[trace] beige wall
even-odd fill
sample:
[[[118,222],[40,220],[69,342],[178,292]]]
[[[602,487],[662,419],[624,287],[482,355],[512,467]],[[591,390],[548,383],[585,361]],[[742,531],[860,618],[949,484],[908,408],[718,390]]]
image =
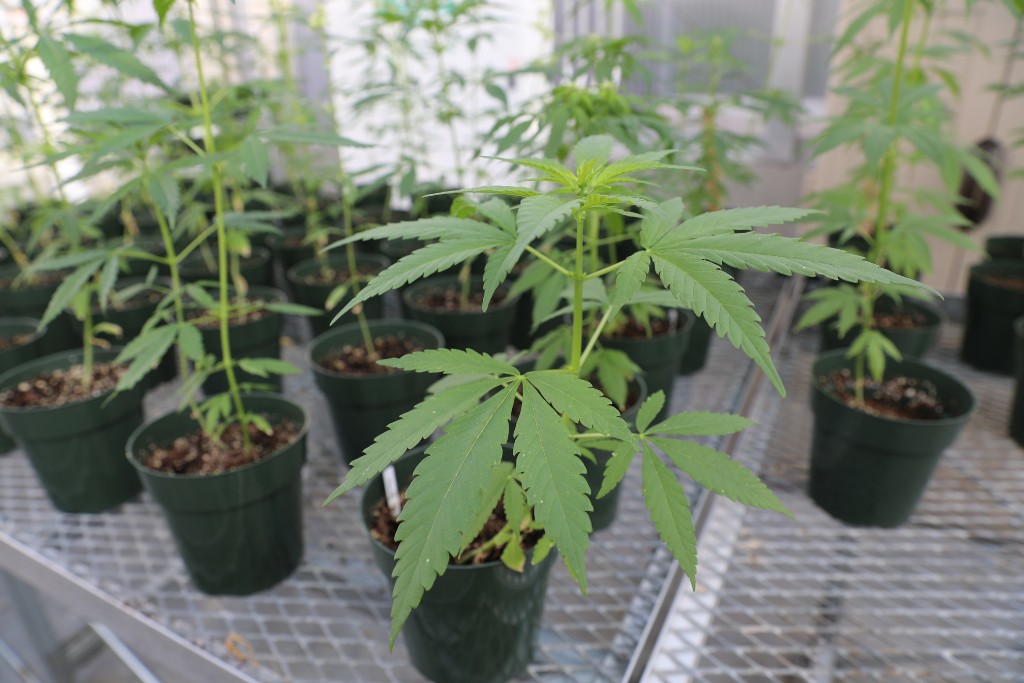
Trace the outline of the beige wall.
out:
[[[987,127],[996,95],[987,89],[1000,78],[1008,45],[1013,36],[1014,20],[1008,9],[998,2],[981,2],[967,18],[960,0],[949,0],[950,8],[939,15],[933,23],[932,35],[946,28],[953,28],[968,32],[990,47],[991,52],[988,56],[976,53],[957,56],[944,66],[956,74],[962,89],[960,99],[949,103],[954,112],[952,131],[958,141],[968,146],[989,134]],[[1004,177],[1001,197],[984,224],[971,235],[980,246],[988,235],[1011,233],[1024,234],[1024,177],[1011,180]],[[967,268],[983,258],[978,254],[962,252],[943,243],[933,241],[934,272],[925,279],[927,283],[947,292],[963,292]],[[1005,102],[995,135],[1007,149],[1008,168],[1024,168],[1024,148],[1009,149],[1009,144],[1024,133],[1024,97]],[[848,168],[857,162],[856,156],[850,150],[836,150],[819,159],[809,171],[805,189],[812,191],[835,184],[843,179]],[[941,188],[937,173],[922,167],[901,172],[899,183]],[[1024,82],[1024,59],[1018,59],[1010,82]],[[841,109],[843,103],[831,95],[826,109],[831,112]],[[844,18],[854,3],[846,0]]]

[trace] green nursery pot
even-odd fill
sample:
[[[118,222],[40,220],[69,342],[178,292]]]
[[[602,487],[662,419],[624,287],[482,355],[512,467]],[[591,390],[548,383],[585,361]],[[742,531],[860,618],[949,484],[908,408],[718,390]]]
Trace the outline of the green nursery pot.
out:
[[[316,251],[315,245],[303,241],[306,235],[305,228],[286,228],[282,234],[269,235],[265,244],[271,252],[273,257],[281,266],[282,270],[286,272],[295,265],[305,260],[314,258]]]
[[[124,449],[130,435],[144,421],[143,398],[147,383],[141,382],[132,389],[112,396],[110,392],[82,401],[56,407],[22,408],[0,407],[0,422],[22,447],[54,506],[65,512],[99,512],[115,506],[135,496],[142,487],[133,469],[124,458]],[[0,392],[43,372],[69,368],[82,362],[82,351],[68,351],[27,362],[0,376]],[[119,350],[95,351],[95,362],[108,362],[117,357]]]
[[[688,344],[690,333],[696,326],[697,318],[691,311],[684,309],[675,309],[678,314],[678,318],[674,327],[668,333],[640,339],[627,337],[602,337],[601,342],[602,347],[622,351],[643,370],[647,388],[650,394],[663,391],[665,395],[665,403],[655,420],[661,420],[671,407],[676,377],[679,373],[680,363]]]
[[[38,330],[38,320],[29,318],[0,318],[0,338],[8,338],[23,335],[28,335],[27,341],[21,345],[0,350],[0,376],[21,364],[37,358],[40,354],[41,340],[46,330]],[[0,427],[0,454],[5,454],[16,446],[15,442]]]
[[[518,297],[506,297],[499,305],[492,301],[486,311],[437,311],[424,308],[418,302],[427,290],[437,287],[459,287],[457,276],[440,276],[420,281],[405,288],[402,293],[405,315],[409,319],[420,321],[436,328],[444,335],[448,348],[457,349],[469,348],[484,353],[491,354],[503,351],[507,348],[516,312]],[[482,291],[482,277],[473,277],[472,292]]]
[[[233,359],[252,358],[280,358],[280,339],[284,322],[283,316],[275,312],[271,312],[265,317],[239,325],[231,325],[229,332],[230,349]],[[235,371],[236,379],[240,384],[246,383],[272,387],[274,391],[281,391],[282,383],[280,375],[262,377],[248,373],[236,367]],[[202,385],[206,396],[227,392],[229,388],[226,373],[219,372],[211,375]],[[220,327],[200,328],[205,351],[219,355],[221,347]],[[266,301],[282,302],[286,300],[284,293],[279,290],[268,287],[250,287],[248,297]]]
[[[688,341],[680,358],[679,373],[685,375],[692,374],[700,370],[705,366],[711,343],[713,332],[712,327],[702,318],[697,318],[691,328]]]
[[[886,376],[907,376],[933,383],[952,417],[939,420],[910,420],[875,416],[848,406],[819,385],[818,377],[844,368],[851,369],[854,361],[846,357],[843,349],[822,354],[813,366],[811,405],[815,417],[810,472],[810,495],[819,506],[835,518],[854,526],[895,527],[905,522],[911,515],[945,449],[952,444],[976,407],[976,401],[970,390],[956,378],[922,362],[909,359],[887,362]]]
[[[987,239],[985,245],[986,252],[992,259],[1024,260],[1024,235],[994,235]]]
[[[253,246],[250,255],[241,259],[239,271],[251,287],[269,287],[272,283],[272,270],[271,251],[265,247]],[[205,261],[197,256],[190,255],[181,265],[180,272],[182,279],[186,282],[191,282],[205,280],[214,280],[218,277],[216,269],[212,271],[208,268]]]
[[[306,278],[320,270],[321,264],[319,260],[311,258],[292,266],[287,272],[286,277],[296,302],[320,310],[325,310],[325,303],[336,287],[337,283],[324,284],[307,282]],[[352,297],[350,292],[332,308],[323,315],[309,318],[314,336],[324,333],[330,328],[335,315],[340,312]],[[383,318],[383,297],[378,296],[363,302],[363,310],[367,318],[372,319]],[[379,255],[358,253],[356,257],[357,265],[370,265],[379,268],[378,272],[389,265],[388,259]],[[347,271],[348,265],[347,257],[342,253],[335,253],[326,260],[330,268]]]
[[[1015,393],[1010,416],[1010,436],[1019,444],[1024,446],[1024,316],[1015,320],[1015,356],[1016,376]]]
[[[909,300],[904,300],[900,308],[904,310],[910,309],[922,315],[927,323],[910,329],[880,329],[884,336],[893,342],[903,357],[918,358],[923,357],[937,342],[944,316],[936,307],[924,302]],[[859,332],[859,327],[854,328],[844,337],[840,338],[831,319],[820,325],[820,350],[824,352],[849,347]],[[891,310],[896,307],[892,301],[880,300],[877,305],[881,309]]]
[[[302,487],[301,471],[306,459],[306,441],[309,419],[302,407],[282,397],[271,394],[247,394],[242,397],[246,410],[292,421],[298,425],[298,436],[290,445],[257,462],[217,475],[180,475],[154,471],[141,463],[140,454],[151,446],[166,446],[179,437],[197,431],[199,424],[184,411],[168,414],[137,429],[127,442],[128,462],[137,470],[148,492],[162,509],[188,573],[197,588],[206,593],[218,595],[248,595],[270,588],[292,574],[303,556]]]
[[[309,350],[309,362],[317,385],[328,401],[331,416],[344,461],[348,464],[362,455],[364,450],[393,422],[423,399],[429,386],[438,379],[438,375],[403,371],[376,375],[341,374],[325,369],[319,362],[329,353],[349,344],[361,344],[363,340],[358,323],[350,323],[323,333],[311,342]],[[396,335],[402,335],[416,339],[429,349],[444,348],[444,338],[438,330],[425,324],[412,321],[394,321],[372,320],[368,323],[373,337]]]
[[[1013,373],[1014,321],[1024,314],[1024,290],[1015,290],[998,286],[984,279],[988,277],[1014,277],[1024,279],[1024,263],[1012,261],[995,261],[976,265],[970,269],[967,293],[965,325],[961,354],[962,359],[977,368],[1008,374]]]
[[[523,673],[531,660],[538,637],[550,570],[556,556],[553,552],[537,566],[528,563],[524,572],[518,573],[497,562],[474,565],[450,565],[445,572],[424,595],[420,604],[411,614],[402,631],[412,664],[425,677],[438,683],[503,683]],[[384,495],[382,479],[379,475],[365,487],[362,499],[363,518],[368,529],[372,522],[372,508]],[[413,451],[394,464],[399,485],[403,489],[411,480],[414,467],[423,459],[425,447]],[[390,577],[395,566],[394,551],[370,537],[374,558],[384,575]]]
[[[10,264],[0,267],[0,317],[42,318],[52,296],[61,282],[21,288],[12,288],[4,282],[12,281],[21,272],[17,265]],[[68,320],[62,316],[58,316],[49,323],[41,341],[40,355],[47,355],[66,350],[73,349],[76,345],[76,340]]]

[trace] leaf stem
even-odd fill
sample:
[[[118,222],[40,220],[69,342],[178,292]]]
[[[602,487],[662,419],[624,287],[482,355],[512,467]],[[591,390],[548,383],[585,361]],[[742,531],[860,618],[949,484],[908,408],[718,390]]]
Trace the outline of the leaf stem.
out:
[[[234,369],[230,345],[230,316],[229,305],[227,236],[224,221],[224,191],[221,166],[217,162],[211,168],[214,196],[218,257],[218,275],[219,303],[218,316],[220,328],[221,353],[230,394],[242,435],[244,451],[248,454],[252,452],[248,417],[241,399],[241,395]],[[204,145],[207,155],[216,154],[216,145],[213,133],[212,117],[194,14],[194,2],[187,2],[193,55],[196,65],[203,122]]]
[[[609,321],[613,312],[613,308],[609,307],[605,311],[595,328],[582,355],[580,360],[581,366],[586,360],[596,344],[604,328]]]
[[[568,370],[577,376],[581,370],[583,325],[583,295],[584,275],[583,270],[584,248],[584,229],[585,211],[580,210],[576,214],[575,270],[572,275],[573,281],[573,312],[571,350],[571,360]]]
[[[565,268],[539,250],[531,246],[527,246],[526,251],[532,254],[561,274],[571,278],[573,275],[572,271]]]

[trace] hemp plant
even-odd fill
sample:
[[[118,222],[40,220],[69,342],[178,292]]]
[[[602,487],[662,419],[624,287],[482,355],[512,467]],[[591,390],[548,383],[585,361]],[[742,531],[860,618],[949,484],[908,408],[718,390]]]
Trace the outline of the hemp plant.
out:
[[[931,253],[926,237],[935,237],[967,249],[977,249],[973,242],[951,226],[968,224],[956,208],[961,168],[966,168],[989,194],[998,195],[998,181],[981,158],[949,140],[950,115],[942,99],[943,88],[958,92],[957,84],[943,67],[932,64],[929,57],[948,54],[951,47],[938,47],[930,40],[931,22],[937,5],[930,0],[900,0],[896,2],[873,1],[862,6],[848,29],[837,42],[836,49],[850,53],[837,69],[842,83],[834,91],[848,100],[847,109],[834,118],[814,142],[817,156],[841,146],[854,146],[862,153],[863,163],[850,171],[845,182],[811,196],[815,205],[828,213],[821,226],[807,235],[836,234],[841,244],[855,235],[864,241],[867,260],[912,278],[931,270]],[[858,405],[863,405],[866,373],[878,381],[883,377],[887,358],[900,359],[898,348],[875,325],[875,306],[883,296],[898,302],[905,296],[929,299],[929,290],[863,281],[858,287],[847,285],[817,290],[808,296],[814,303],[797,325],[801,329],[836,317],[835,327],[841,337],[856,332],[847,355],[855,359],[855,392]],[[901,167],[927,163],[939,171],[945,188],[941,191],[897,185],[896,178]],[[859,30],[874,20],[885,23],[888,40],[896,39],[897,50],[893,58],[881,56],[877,48],[881,41],[863,46],[854,43]],[[916,18],[920,19],[915,44],[911,45],[911,27]],[[952,39],[963,49],[971,41],[955,34]]]
[[[582,591],[586,591],[585,557],[589,543],[591,503],[584,475],[583,449],[598,446],[614,453],[605,471],[602,495],[618,484],[640,451],[645,499],[658,532],[692,581],[696,578],[696,538],[685,492],[664,458],[712,490],[749,505],[786,512],[775,496],[749,471],[712,448],[676,437],[730,434],[751,424],[743,417],[705,412],[681,413],[652,425],[665,400],[658,392],[641,405],[634,430],[584,371],[602,330],[623,306],[633,303],[654,269],[675,304],[695,310],[759,365],[781,394],[785,390],[770,356],[761,321],[743,290],[721,266],[908,285],[915,283],[845,252],[771,234],[752,232],[751,227],[802,219],[809,211],[771,207],[718,211],[684,220],[681,200],[657,203],[635,190],[639,174],[668,169],[663,160],[673,151],[652,151],[612,161],[610,137],[582,139],[573,149],[573,166],[546,159],[511,159],[514,165],[533,171],[548,190],[543,192],[524,186],[476,187],[464,192],[514,196],[521,200],[515,212],[501,202],[479,204],[482,218],[437,217],[386,225],[348,239],[409,238],[431,242],[392,265],[362,290],[349,306],[489,252],[484,278],[484,307],[525,254],[531,254],[567,286],[571,315],[562,368],[523,372],[506,360],[471,351],[429,350],[379,362],[409,371],[443,373],[449,377],[434,393],[391,425],[357,460],[328,501],[366,482],[440,428],[444,434],[429,446],[409,488],[398,526],[391,644],[424,594],[480,530],[501,497],[508,522],[503,560],[514,569],[523,570],[528,556],[519,542],[523,527],[542,530],[543,536],[533,549],[532,563],[556,547]],[[632,214],[637,205],[644,211],[638,253],[591,271],[583,249],[589,214],[598,211]],[[574,238],[567,265],[541,251],[536,245],[568,222]],[[607,292],[598,322],[585,338],[585,288],[599,281]],[[500,465],[516,402],[520,405],[513,438],[514,468]]]

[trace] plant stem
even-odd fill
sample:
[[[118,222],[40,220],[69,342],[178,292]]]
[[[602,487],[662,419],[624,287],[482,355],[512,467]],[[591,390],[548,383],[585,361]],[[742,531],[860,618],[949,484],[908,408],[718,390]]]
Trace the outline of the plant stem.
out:
[[[559,264],[555,261],[539,250],[529,245],[525,248],[527,252],[532,254],[560,273],[568,277],[572,277],[573,273]]]
[[[92,307],[91,296],[84,306],[83,331],[83,372],[82,385],[87,392],[91,387],[93,378],[94,356],[94,321]]]
[[[227,237],[224,221],[224,190],[221,176],[222,172],[220,164],[216,162],[211,169],[215,207],[215,220],[218,243],[218,284],[220,305],[217,313],[220,325],[221,352],[232,401],[241,430],[245,453],[251,453],[252,449],[248,426],[249,422],[242,400],[234,368],[230,346]],[[193,2],[187,2],[193,53],[196,65],[203,122],[204,146],[207,155],[216,154],[216,145],[213,133],[212,117],[195,20]]]
[[[583,365],[596,344],[604,328],[610,320],[613,308],[609,307],[605,311],[595,328],[581,357],[580,363]]]
[[[568,370],[575,375],[579,375],[582,365],[583,302],[583,290],[584,280],[583,265],[584,253],[583,244],[585,211],[579,211],[576,215],[576,232],[575,269],[572,276],[573,282],[573,311],[571,353],[571,360]]]
[[[460,285],[460,296],[459,300],[460,310],[467,310],[469,303],[469,296],[471,292],[471,287],[472,281],[471,272],[472,260],[467,260],[460,269],[458,276],[458,281]]]
[[[598,246],[600,223],[600,215],[595,211],[588,214],[588,236],[590,256],[590,271],[596,271],[600,266],[598,250]]]
[[[878,209],[874,225],[874,238],[869,253],[869,260],[879,265],[883,257],[886,233],[888,229],[890,204],[897,167],[898,153],[897,142],[887,150],[881,169]],[[914,1],[905,0],[898,49],[894,69],[889,105],[886,122],[891,130],[898,120],[900,97],[911,21],[913,16]],[[862,284],[861,288],[864,298],[861,314],[861,324],[863,332],[872,329],[874,324],[875,288],[869,284]],[[864,400],[865,362],[864,353],[859,353],[855,367],[855,393],[857,406],[863,406]]]

